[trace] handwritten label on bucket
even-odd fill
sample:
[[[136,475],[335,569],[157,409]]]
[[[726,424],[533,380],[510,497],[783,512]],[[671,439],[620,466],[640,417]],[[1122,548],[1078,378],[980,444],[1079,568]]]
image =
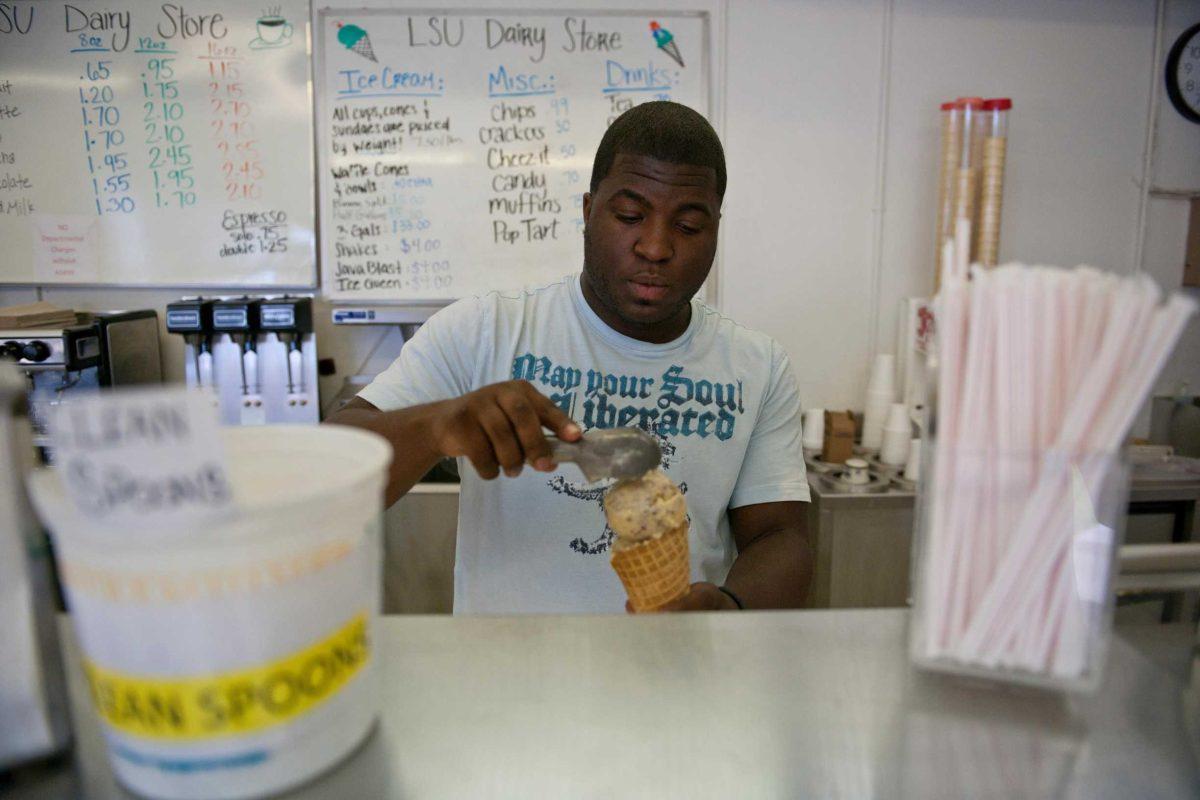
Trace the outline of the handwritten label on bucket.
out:
[[[123,390],[73,398],[59,405],[50,423],[55,460],[64,488],[82,514],[101,528],[170,529],[181,524],[210,521],[227,516],[233,510],[233,497],[215,410],[204,396],[182,388]]]
[[[319,642],[269,663],[219,674],[197,677],[153,677],[127,674],[84,660],[84,667],[94,704],[101,718],[116,730],[148,739],[173,740],[195,740],[250,733],[290,721],[336,695],[369,662],[371,650],[365,611]]]

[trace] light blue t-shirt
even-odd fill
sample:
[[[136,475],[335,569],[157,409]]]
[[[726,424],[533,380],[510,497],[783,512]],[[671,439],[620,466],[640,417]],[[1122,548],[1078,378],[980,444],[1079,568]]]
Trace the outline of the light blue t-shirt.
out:
[[[398,359],[359,395],[384,411],[455,397],[493,383],[516,378],[528,380],[586,429],[633,425],[651,431],[662,443],[665,471],[684,491],[689,513],[691,578],[722,584],[736,555],[727,509],[776,501],[808,501],[809,495],[802,452],[799,395],[787,354],[774,339],[742,327],[695,299],[689,328],[675,341],[656,345],[627,337],[608,327],[587,305],[576,274],[534,291],[490,294],[458,301],[432,316],[404,346]],[[574,464],[563,464],[552,474],[526,468],[518,478],[480,479],[466,459],[459,458],[461,485],[455,575],[455,613],[623,612],[626,595],[609,562],[612,537],[602,510],[603,485],[588,484]]]

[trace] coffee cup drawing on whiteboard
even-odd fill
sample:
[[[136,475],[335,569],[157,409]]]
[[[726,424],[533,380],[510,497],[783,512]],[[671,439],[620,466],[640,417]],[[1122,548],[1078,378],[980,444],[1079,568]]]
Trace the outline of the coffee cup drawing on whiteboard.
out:
[[[284,47],[290,44],[294,29],[292,25],[281,14],[279,8],[270,8],[256,22],[257,37],[248,44],[251,49],[267,49]]]

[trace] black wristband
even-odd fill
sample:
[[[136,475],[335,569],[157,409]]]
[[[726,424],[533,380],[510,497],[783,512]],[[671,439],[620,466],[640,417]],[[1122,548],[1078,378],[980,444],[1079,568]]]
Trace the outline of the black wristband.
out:
[[[739,610],[745,610],[745,605],[738,595],[724,586],[717,586],[718,590],[722,592],[733,600]]]

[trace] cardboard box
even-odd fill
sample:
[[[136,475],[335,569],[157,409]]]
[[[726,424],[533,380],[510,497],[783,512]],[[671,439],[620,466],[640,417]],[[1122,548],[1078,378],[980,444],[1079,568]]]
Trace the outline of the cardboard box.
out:
[[[855,425],[851,412],[826,411],[824,422],[824,439],[821,460],[830,463],[843,463],[853,455]]]
[[[1200,198],[1192,198],[1190,205],[1190,210],[1188,234],[1183,281],[1183,286],[1200,287]]]
[[[68,309],[64,309],[47,302],[39,301],[34,303],[9,306],[0,309],[0,328],[7,329],[14,329],[44,327],[60,327],[76,324],[76,315],[74,311]]]

